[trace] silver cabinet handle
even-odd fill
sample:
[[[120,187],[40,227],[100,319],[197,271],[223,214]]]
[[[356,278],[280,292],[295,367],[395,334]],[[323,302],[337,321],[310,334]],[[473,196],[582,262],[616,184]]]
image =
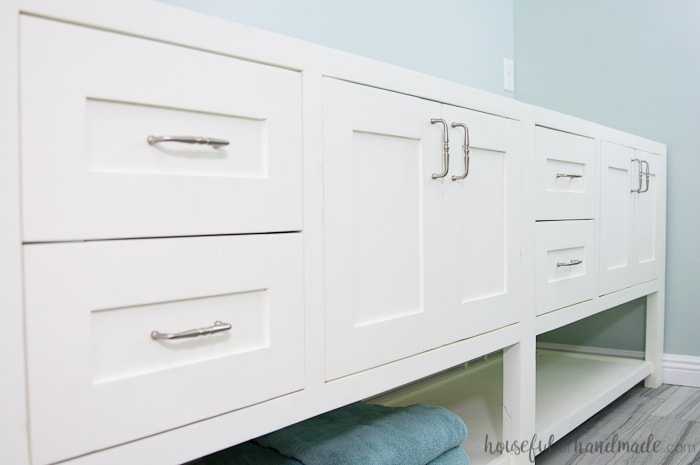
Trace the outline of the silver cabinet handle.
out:
[[[583,263],[583,260],[572,259],[568,262],[558,262],[557,264],[557,268],[562,267],[567,267],[579,265]]]
[[[642,190],[641,187],[641,179],[642,173],[641,166],[640,167],[640,190],[638,190],[639,193],[643,193],[648,192],[649,188],[650,175],[649,164],[646,160],[641,160],[639,165],[644,165],[645,166],[644,171],[645,182],[645,186]]]
[[[464,131],[464,142],[462,148],[463,148],[464,164],[464,173],[458,176],[454,175],[450,178],[453,181],[465,179],[469,173],[469,167],[470,157],[469,153],[470,149],[469,136],[469,130],[467,125],[463,123],[453,122],[451,125],[452,128],[461,127]]]
[[[582,178],[583,176],[584,175],[576,174],[571,174],[557,173],[556,176],[557,179],[562,178],[567,178],[571,179],[578,178]]]
[[[224,139],[211,138],[207,137],[187,136],[161,136],[149,135],[147,138],[147,142],[152,145],[163,142],[173,142],[190,144],[207,145],[218,148],[229,145],[229,141]]]
[[[158,331],[151,331],[151,338],[155,340],[168,340],[197,337],[208,335],[230,330],[232,328],[231,324],[225,323],[220,321],[216,321],[213,326],[202,328],[188,330],[177,333],[162,333]]]
[[[440,174],[432,174],[432,179],[436,179],[443,178],[448,175],[449,165],[449,140],[448,127],[446,121],[443,119],[434,118],[430,120],[431,124],[436,124],[438,123],[443,125],[443,134],[442,138],[443,144],[443,152],[442,156],[443,170]]]
[[[642,171],[641,165],[642,167],[642,161],[639,159],[635,158],[630,161],[634,162],[637,162],[638,170],[638,188],[636,189],[631,189],[632,194],[633,193],[640,193],[642,188],[642,180],[643,176]]]

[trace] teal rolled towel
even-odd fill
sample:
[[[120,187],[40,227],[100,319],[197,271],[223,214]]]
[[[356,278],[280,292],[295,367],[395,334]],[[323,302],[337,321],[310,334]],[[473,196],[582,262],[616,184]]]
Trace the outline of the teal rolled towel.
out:
[[[211,455],[207,456],[202,459],[205,465],[302,465],[299,461],[281,455],[275,451],[261,446],[252,442],[246,442]]]
[[[456,447],[444,453],[438,457],[434,460],[428,463],[427,465],[469,465],[470,461],[469,457],[465,451],[460,447]]]
[[[256,440],[260,445],[271,448],[306,465],[425,465],[462,443],[466,437],[467,431],[465,424],[459,416],[442,407],[417,404],[406,407],[388,407],[360,402],[328,412],[261,437]]]

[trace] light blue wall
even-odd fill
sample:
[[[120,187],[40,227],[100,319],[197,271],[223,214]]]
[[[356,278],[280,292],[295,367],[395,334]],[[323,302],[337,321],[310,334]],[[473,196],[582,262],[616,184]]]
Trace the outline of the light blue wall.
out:
[[[444,0],[437,2],[410,0],[356,0],[350,1],[314,0],[161,0],[167,3],[230,19],[238,22],[394,64],[499,94],[513,96],[503,90],[503,58],[513,58],[513,0]]]
[[[700,3],[696,0],[570,0],[514,0],[516,68],[516,97],[525,101],[575,115],[664,142],[668,145],[667,280],[665,353],[700,356],[700,246],[700,89]]]

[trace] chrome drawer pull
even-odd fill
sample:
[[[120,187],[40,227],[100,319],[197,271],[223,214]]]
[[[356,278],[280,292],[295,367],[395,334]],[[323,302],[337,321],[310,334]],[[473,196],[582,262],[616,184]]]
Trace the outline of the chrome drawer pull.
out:
[[[225,323],[220,321],[216,321],[213,326],[203,328],[187,330],[179,333],[162,333],[158,331],[151,331],[151,338],[155,340],[167,340],[196,337],[208,335],[230,330],[232,328],[231,324]]]
[[[562,178],[568,178],[572,179],[577,178],[582,178],[583,176],[584,175],[576,174],[571,174],[557,173],[556,176],[557,179]]]
[[[572,259],[568,262],[557,262],[557,267],[568,267],[582,264],[583,262],[582,260],[578,260]]]
[[[462,147],[464,156],[464,173],[458,176],[456,175],[451,176],[451,180],[453,181],[465,179],[469,173],[470,151],[469,134],[469,130],[467,125],[463,123],[453,122],[451,125],[452,128],[460,127],[464,129],[464,142]]]
[[[207,145],[218,148],[229,145],[229,141],[224,139],[190,136],[159,136],[149,135],[147,138],[147,142],[152,145],[163,142],[173,142],[190,144]]]
[[[443,134],[442,138],[443,142],[443,154],[442,161],[443,171],[438,174],[432,174],[432,179],[436,179],[443,178],[448,175],[449,167],[449,138],[447,122],[443,119],[434,118],[430,120],[431,124],[435,124],[437,123],[442,124],[443,128]]]

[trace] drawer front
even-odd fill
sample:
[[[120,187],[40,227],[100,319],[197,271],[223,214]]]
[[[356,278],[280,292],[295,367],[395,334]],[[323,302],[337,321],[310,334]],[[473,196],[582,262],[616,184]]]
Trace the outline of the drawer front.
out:
[[[537,168],[537,220],[592,219],[595,215],[596,172],[595,167],[595,144],[593,139],[538,126],[536,130],[536,144],[535,148]]]
[[[592,299],[596,296],[597,270],[595,247],[595,229],[593,220],[585,221],[560,221],[540,222],[536,223],[536,237],[537,315]]]
[[[302,239],[299,233],[288,234],[86,242],[80,243],[26,245],[25,250],[26,311],[30,431],[35,464],[51,463],[207,418],[302,389],[304,376],[303,344]],[[214,326],[217,320],[231,329],[197,337],[176,339],[153,339],[153,330],[165,335]]]
[[[296,72],[142,39],[28,17],[21,18],[21,78],[24,240],[28,241],[171,236],[301,230],[302,223],[301,77]],[[149,136],[189,136],[227,140],[229,145],[219,147],[166,141],[149,143]]]

